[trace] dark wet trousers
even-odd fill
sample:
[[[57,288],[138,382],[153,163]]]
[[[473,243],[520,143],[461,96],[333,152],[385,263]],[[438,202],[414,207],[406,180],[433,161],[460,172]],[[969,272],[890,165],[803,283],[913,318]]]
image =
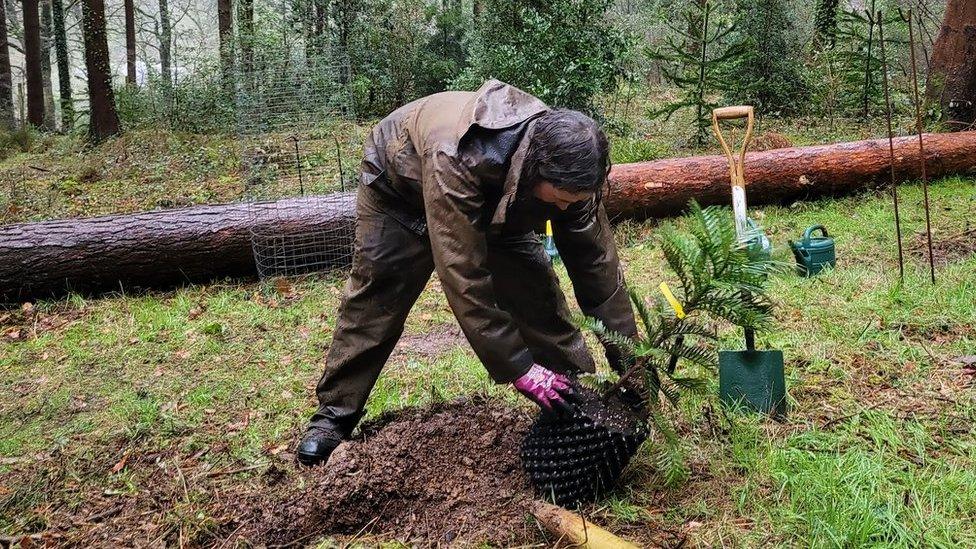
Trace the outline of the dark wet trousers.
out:
[[[325,370],[317,386],[319,405],[310,425],[335,429],[348,437],[361,418],[369,394],[402,333],[408,313],[426,285],[434,269],[431,245],[424,231],[388,213],[397,206],[368,186],[360,185],[357,198],[357,221],[355,251],[350,277],[346,285],[332,343],[327,353]],[[592,360],[581,333],[572,320],[564,295],[542,245],[534,233],[489,239],[488,261],[498,305],[511,315],[536,362],[556,371],[592,370]]]

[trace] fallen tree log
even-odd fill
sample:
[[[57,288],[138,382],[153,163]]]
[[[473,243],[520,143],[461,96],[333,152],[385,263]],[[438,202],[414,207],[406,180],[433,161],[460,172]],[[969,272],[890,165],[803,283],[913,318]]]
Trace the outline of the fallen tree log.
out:
[[[745,166],[749,204],[771,204],[855,192],[890,181],[890,160],[888,139],[879,139],[818,146],[787,148],[747,154]],[[674,215],[684,209],[693,198],[703,205],[731,203],[728,163],[723,155],[669,159],[614,166],[605,205],[612,218],[643,218]],[[930,177],[976,173],[976,131],[951,134],[924,134],[926,166]],[[894,139],[896,176],[902,181],[920,177],[918,136]]]
[[[69,291],[96,292],[140,288],[164,288],[188,282],[203,282],[217,278],[254,276],[257,272],[251,245],[252,234],[262,235],[262,225],[272,225],[275,234],[318,235],[312,247],[326,246],[337,252],[338,264],[348,260],[355,206],[353,194],[302,197],[255,205],[243,204],[212,205],[136,214],[0,226],[0,302],[14,302],[65,294]],[[889,157],[887,139],[809,147],[789,148],[747,154],[746,167],[750,204],[774,203],[859,191],[887,181]],[[618,165],[612,170],[604,204],[613,219],[676,215],[694,198],[704,205],[730,203],[728,169],[724,156],[705,156]],[[927,134],[924,140],[929,177],[976,173],[976,131],[950,134]],[[918,177],[918,138],[902,138],[895,140],[896,170],[900,180]]]
[[[343,267],[351,256],[355,209],[355,193],[341,193],[335,195],[288,199],[272,202],[223,204],[83,219],[73,219],[0,226],[0,302],[13,302],[60,295],[70,292],[90,293],[148,288],[169,288],[183,283],[204,282],[223,277],[254,277],[257,273],[252,238],[270,248],[287,246],[296,254],[302,253],[302,246],[335,252],[322,255],[322,261],[333,261],[333,267]]]

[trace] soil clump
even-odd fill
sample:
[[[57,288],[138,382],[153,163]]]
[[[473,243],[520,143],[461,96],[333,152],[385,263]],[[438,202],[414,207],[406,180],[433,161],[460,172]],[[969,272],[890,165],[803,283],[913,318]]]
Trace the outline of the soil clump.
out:
[[[519,445],[532,420],[527,413],[480,399],[466,399],[425,409],[407,411],[384,417],[363,428],[359,439],[341,445],[328,464],[301,473],[306,485],[276,506],[264,508],[253,540],[273,545],[309,542],[326,535],[384,535],[409,543],[464,545],[480,542],[503,545],[537,539],[538,533],[525,518],[530,491],[519,462]]]

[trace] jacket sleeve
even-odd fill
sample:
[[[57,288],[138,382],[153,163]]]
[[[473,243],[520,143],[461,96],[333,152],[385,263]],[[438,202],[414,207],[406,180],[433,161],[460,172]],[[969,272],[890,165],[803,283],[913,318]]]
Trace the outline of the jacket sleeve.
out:
[[[553,220],[553,236],[571,280],[576,298],[584,314],[599,319],[610,329],[627,336],[634,336],[637,332],[634,315],[625,283],[612,230],[603,205],[594,199],[577,206],[570,207],[561,218]],[[621,371],[620,350],[604,342],[609,363],[616,370]]]
[[[493,379],[498,383],[512,382],[526,372],[533,363],[533,359],[510,315],[499,307],[495,298],[491,275],[487,267],[487,243],[485,229],[488,223],[484,211],[485,201],[480,187],[465,166],[444,152],[435,150],[425,156],[423,164],[423,191],[427,222],[435,266],[448,302],[469,342]]]

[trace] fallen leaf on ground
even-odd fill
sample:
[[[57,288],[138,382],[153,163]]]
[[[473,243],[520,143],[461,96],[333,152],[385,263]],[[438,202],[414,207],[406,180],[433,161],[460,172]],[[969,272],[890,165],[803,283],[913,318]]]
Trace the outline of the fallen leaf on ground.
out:
[[[111,473],[117,473],[123,469],[127,463],[129,457],[129,453],[126,453],[111,469]]]

